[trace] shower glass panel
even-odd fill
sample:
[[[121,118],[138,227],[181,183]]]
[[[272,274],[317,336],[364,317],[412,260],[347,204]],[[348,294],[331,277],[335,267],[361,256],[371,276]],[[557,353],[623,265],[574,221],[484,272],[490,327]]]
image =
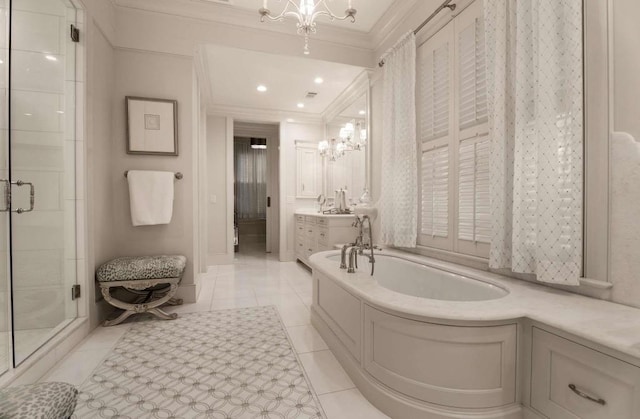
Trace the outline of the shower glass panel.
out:
[[[14,365],[18,365],[77,316],[77,304],[72,297],[72,286],[76,283],[75,202],[75,97],[76,84],[75,45],[70,36],[70,26],[76,23],[76,11],[67,0],[12,0],[11,5],[10,96],[10,115],[9,168],[11,184],[10,243]]]
[[[8,93],[9,79],[8,65],[9,61],[9,12],[10,0],[0,0],[0,112],[0,181],[0,198],[5,194],[7,184],[3,181],[8,179],[9,174],[8,149],[8,143],[9,97]],[[9,229],[8,225],[9,219],[7,211],[1,211],[0,216],[0,375],[11,367],[11,341],[10,300],[8,236]],[[4,210],[4,202],[0,199],[0,210]]]

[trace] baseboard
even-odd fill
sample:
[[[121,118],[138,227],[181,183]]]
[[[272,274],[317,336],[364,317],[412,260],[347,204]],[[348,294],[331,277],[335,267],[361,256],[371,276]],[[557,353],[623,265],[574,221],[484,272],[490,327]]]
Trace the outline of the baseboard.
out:
[[[541,415],[530,408],[526,406],[523,406],[523,419],[546,419],[546,417]]]
[[[175,298],[182,298],[185,303],[195,303],[197,300],[197,284],[185,284],[179,286],[175,296]]]
[[[90,323],[88,317],[82,317],[74,320],[40,348],[15,369],[12,369],[0,376],[0,388],[4,387],[34,383],[41,379],[46,373],[54,367],[77,345],[90,333]]]

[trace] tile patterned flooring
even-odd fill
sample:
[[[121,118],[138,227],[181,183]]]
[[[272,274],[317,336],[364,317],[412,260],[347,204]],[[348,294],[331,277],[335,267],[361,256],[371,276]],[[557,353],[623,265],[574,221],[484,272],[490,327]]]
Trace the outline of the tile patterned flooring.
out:
[[[243,253],[237,254],[233,265],[213,266],[202,280],[200,295],[196,303],[167,308],[167,311],[180,313],[199,312],[230,308],[250,307],[264,305],[276,305],[307,374],[329,419],[379,419],[388,418],[365,399],[342,368],[323,340],[310,323],[309,307],[312,300],[311,274],[302,266],[293,262],[279,262],[275,256],[265,254],[256,246],[245,245],[242,249]],[[129,320],[123,324],[107,328],[99,327],[93,332],[44,377],[41,381],[65,381],[79,386],[87,378],[132,324]]]

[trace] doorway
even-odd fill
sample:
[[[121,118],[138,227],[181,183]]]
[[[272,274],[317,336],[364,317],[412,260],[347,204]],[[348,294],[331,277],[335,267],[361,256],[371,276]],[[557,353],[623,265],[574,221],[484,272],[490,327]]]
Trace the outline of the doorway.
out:
[[[277,207],[278,199],[279,125],[235,122],[234,127],[234,145],[233,149],[234,175],[234,249],[236,253],[243,254],[261,255],[279,251],[279,212]]]

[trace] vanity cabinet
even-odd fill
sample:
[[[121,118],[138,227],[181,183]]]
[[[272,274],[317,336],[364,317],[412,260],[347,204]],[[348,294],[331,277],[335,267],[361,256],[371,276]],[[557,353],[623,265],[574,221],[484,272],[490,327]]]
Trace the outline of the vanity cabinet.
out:
[[[334,245],[344,243],[353,242],[359,232],[352,225],[355,219],[355,215],[330,215],[303,213],[295,213],[296,222],[295,227],[296,234],[295,241],[295,250],[296,258],[302,262],[308,265],[308,259],[314,253],[333,249]]]
[[[626,362],[533,326],[532,337],[531,392],[531,407],[546,417],[556,419],[598,419],[605,418],[628,419],[638,418],[640,410],[640,368]]]

